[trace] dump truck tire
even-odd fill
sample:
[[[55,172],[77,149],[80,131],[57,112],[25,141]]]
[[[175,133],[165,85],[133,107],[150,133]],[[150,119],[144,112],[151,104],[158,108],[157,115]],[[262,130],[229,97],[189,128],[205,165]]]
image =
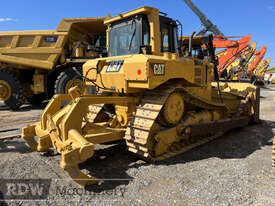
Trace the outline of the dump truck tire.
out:
[[[32,96],[27,99],[30,104],[33,105],[40,105],[46,98],[46,94],[42,93],[40,94],[34,95]]]
[[[72,86],[77,86],[78,83],[83,80],[82,79],[81,76],[79,76],[72,68],[68,68],[66,69],[58,75],[57,79],[55,83],[55,94],[64,94],[68,93],[68,89]]]
[[[17,109],[25,103],[26,99],[25,93],[24,92],[23,87],[18,79],[15,74],[8,70],[4,69],[2,70],[0,70],[0,81],[4,81],[4,82],[8,83],[10,90],[10,94],[9,96],[4,102],[10,109],[15,110]]]

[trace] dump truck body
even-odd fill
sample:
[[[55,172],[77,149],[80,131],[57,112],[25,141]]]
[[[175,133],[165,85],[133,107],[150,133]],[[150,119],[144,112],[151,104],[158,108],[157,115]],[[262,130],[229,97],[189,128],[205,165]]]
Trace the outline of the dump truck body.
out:
[[[185,48],[189,48],[185,56],[178,50],[182,45],[177,46],[177,22],[165,16],[160,15],[158,9],[150,7],[142,7],[117,16],[105,21],[108,26],[107,38],[108,46],[108,57],[91,60],[83,64],[83,73],[86,86],[95,85],[99,91],[97,95],[92,95],[76,87],[70,89],[69,94],[55,95],[47,106],[42,115],[40,122],[23,128],[22,137],[34,151],[45,152],[54,149],[61,154],[61,165],[76,182],[82,185],[91,184],[99,181],[90,174],[85,174],[80,170],[78,165],[94,155],[94,145],[124,139],[128,150],[150,161],[159,161],[182,153],[216,138],[228,130],[246,125],[251,121],[258,121],[259,115],[259,92],[254,85],[243,83],[219,83],[218,78],[217,60],[215,56],[212,35],[183,38],[181,41]],[[72,101],[64,107],[62,101]],[[36,136],[40,136],[37,141]]]
[[[65,41],[68,35],[68,32],[46,31],[23,31],[21,32],[0,32],[0,58],[1,64],[6,63],[16,65],[21,68],[34,68],[46,70],[51,70],[56,65],[57,59],[61,56]]]
[[[33,97],[38,95],[43,96],[53,96],[55,86],[58,93],[63,93],[61,83],[65,85],[64,80],[60,83],[55,81],[62,79],[57,77],[68,68],[71,79],[77,76],[72,70],[71,67],[81,68],[82,64],[89,59],[100,57],[105,55],[106,28],[103,23],[104,19],[102,16],[97,18],[83,18],[63,19],[56,30],[46,31],[31,31],[9,32],[0,32],[0,67],[3,78],[0,77],[0,86],[4,90],[0,95],[0,100],[5,101],[7,105],[14,109],[18,108],[28,97]],[[11,88],[18,85],[12,85],[13,81],[17,81],[21,88],[20,101],[13,97],[14,90]],[[12,105],[10,97],[14,102]],[[11,95],[6,95],[8,93]]]

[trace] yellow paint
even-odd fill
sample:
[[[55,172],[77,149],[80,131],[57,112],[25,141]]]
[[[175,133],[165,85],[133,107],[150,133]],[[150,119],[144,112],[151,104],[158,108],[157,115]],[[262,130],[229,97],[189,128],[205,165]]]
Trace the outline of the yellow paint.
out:
[[[11,96],[12,92],[11,87],[8,82],[4,81],[5,80],[0,80],[0,101],[4,101],[8,100]]]
[[[76,48],[76,42],[82,41],[83,37],[88,34],[101,34],[105,36],[106,26],[103,24],[105,17],[98,17],[94,18],[68,18],[62,19],[56,30],[26,31],[20,31],[0,32],[0,69],[4,69],[7,67],[12,68],[15,72],[21,70],[34,70],[35,75],[32,78],[34,83],[24,82],[23,84],[26,94],[30,95],[42,93],[52,89],[47,87],[46,82],[49,72],[55,69],[57,65],[65,63],[65,59],[69,59],[67,63],[71,61],[70,57],[89,57],[94,58],[98,56],[98,55],[82,52],[81,55],[78,51],[84,48]],[[76,60],[84,62],[88,60],[87,59],[84,58]],[[74,47],[76,51],[74,51]]]
[[[105,21],[107,26],[123,19],[133,17],[139,14],[147,15],[150,24],[150,45],[152,49],[152,54],[135,54],[93,59],[85,63],[83,67],[83,74],[91,81],[86,81],[87,86],[95,84],[101,87],[102,94],[92,95],[84,93],[80,88],[76,87],[69,89],[69,95],[55,95],[42,113],[40,122],[23,128],[22,137],[34,151],[47,151],[53,147],[61,156],[61,165],[77,183],[83,185],[96,183],[97,179],[80,171],[78,165],[93,156],[95,144],[108,142],[124,138],[127,139],[126,134],[134,133],[145,138],[146,134],[155,135],[144,147],[129,150],[147,152],[153,145],[153,140],[158,140],[156,147],[156,155],[167,152],[169,148],[183,137],[178,138],[185,126],[194,124],[228,118],[235,114],[244,115],[252,117],[255,113],[248,101],[254,102],[256,98],[256,87],[250,84],[229,83],[231,84],[220,83],[224,103],[221,104],[217,83],[213,83],[214,65],[195,56],[180,56],[176,53],[161,52],[160,41],[160,26],[158,9],[149,7],[142,7],[132,11],[116,16]],[[182,98],[184,91],[194,99],[221,108],[213,111],[204,110],[198,113],[194,108],[188,112],[185,103],[189,98]],[[96,122],[96,118],[91,120],[91,116],[103,114],[103,105],[110,106],[112,111],[107,121]],[[193,47],[204,45],[204,39],[200,36],[193,38]],[[160,131],[157,120],[161,120],[162,115],[165,130]],[[248,111],[244,114],[239,109],[242,101]],[[118,69],[111,64],[115,59],[122,66]],[[156,97],[148,102],[143,102],[146,95]],[[71,99],[71,103],[62,108],[62,102]],[[134,127],[128,126],[132,120],[139,122]],[[166,89],[159,89],[168,82],[172,85]],[[190,37],[182,37],[183,43],[188,43]],[[173,137],[163,131],[171,128]],[[147,107],[149,110],[139,110],[138,107]],[[140,138],[139,144],[148,140]],[[136,133],[135,127],[143,130]],[[139,121],[140,116],[147,117]],[[127,140],[127,145],[134,144]],[[180,118],[185,114],[187,119]],[[39,136],[38,142],[34,137]],[[170,128],[165,128],[168,124]]]

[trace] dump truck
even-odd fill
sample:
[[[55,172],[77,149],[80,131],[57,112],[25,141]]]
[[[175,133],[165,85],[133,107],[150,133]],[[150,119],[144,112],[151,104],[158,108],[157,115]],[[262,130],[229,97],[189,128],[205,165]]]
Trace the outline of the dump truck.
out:
[[[127,150],[150,162],[159,161],[180,154],[206,143],[220,136],[224,133],[232,129],[245,126],[250,122],[259,121],[259,90],[254,86],[248,83],[219,83],[218,64],[213,45],[213,36],[191,36],[181,39],[178,46],[178,22],[166,16],[156,8],[148,7],[142,7],[113,17],[103,22],[108,26],[107,39],[108,57],[89,60],[83,66],[83,81],[86,86],[96,85],[98,94],[88,94],[86,90],[76,87],[70,88],[68,94],[55,95],[48,104],[41,117],[41,121],[23,128],[22,137],[33,151],[48,152],[55,150],[61,154],[61,165],[73,180],[81,185],[93,184],[99,181],[93,174],[87,174],[79,169],[79,164],[92,157],[95,152],[94,145],[119,140],[126,141]],[[62,101],[71,101],[66,106],[62,106]],[[185,48],[186,51],[182,53],[180,48]]]
[[[46,98],[50,98],[55,93],[65,93],[72,85],[76,85],[82,83],[79,79],[76,69],[81,71],[82,64],[89,59],[106,56],[106,27],[104,24],[105,17],[97,17],[93,18],[66,18],[62,20],[56,30],[44,31],[29,31],[7,32],[0,32],[0,101],[3,101],[11,109],[17,109],[28,100],[32,104],[38,104]]]

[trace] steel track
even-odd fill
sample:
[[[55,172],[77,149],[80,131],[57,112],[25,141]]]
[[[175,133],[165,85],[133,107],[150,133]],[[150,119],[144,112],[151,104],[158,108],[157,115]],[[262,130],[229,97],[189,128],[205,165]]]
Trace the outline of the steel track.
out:
[[[153,125],[157,120],[158,115],[159,115],[164,104],[169,95],[174,91],[179,92],[183,95],[184,101],[203,109],[210,110],[219,110],[228,111],[228,108],[223,104],[218,103],[214,104],[195,95],[190,93],[188,90],[177,85],[165,85],[156,90],[146,92],[146,93],[142,101],[138,107],[136,113],[133,117],[127,128],[125,138],[128,150],[149,161],[157,161],[166,159],[183,153],[208,142],[221,136],[226,132],[234,128],[241,127],[247,125],[250,119],[249,117],[240,117],[230,118],[209,123],[191,126],[192,130],[191,135],[194,137],[192,143],[184,141],[176,143],[165,153],[156,157],[151,154],[150,153],[148,146],[151,140],[150,132]]]

